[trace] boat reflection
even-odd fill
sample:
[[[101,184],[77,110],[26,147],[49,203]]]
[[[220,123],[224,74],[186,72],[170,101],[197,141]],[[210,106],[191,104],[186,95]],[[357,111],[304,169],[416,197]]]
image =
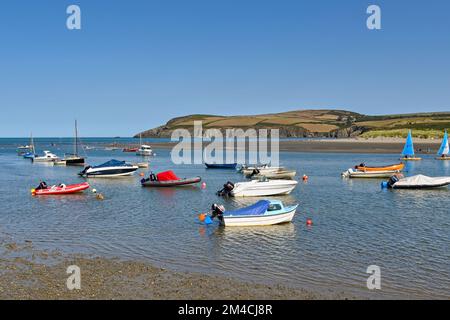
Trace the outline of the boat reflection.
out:
[[[141,188],[147,192],[154,192],[159,194],[164,197],[169,198],[171,198],[180,192],[187,193],[191,192],[196,192],[200,191],[200,187],[193,185],[183,185],[185,186],[173,187],[156,187],[152,188],[146,187],[148,188]]]
[[[217,221],[212,225],[203,225],[199,227],[199,234],[203,237],[215,238],[217,240],[230,242],[238,244],[252,239],[255,240],[260,239],[259,241],[266,243],[264,244],[271,243],[276,244],[288,240],[294,240],[298,230],[295,226],[295,223],[298,218],[294,217],[293,222],[283,224],[268,226],[237,227],[228,227],[220,226]],[[299,211],[295,214],[298,215]]]
[[[91,196],[89,193],[85,192],[81,193],[72,194],[60,195],[53,195],[39,196],[35,196],[39,203],[43,204],[47,204],[52,203],[56,201],[60,204],[65,203],[80,202],[84,202],[86,201],[95,199],[95,197]]]

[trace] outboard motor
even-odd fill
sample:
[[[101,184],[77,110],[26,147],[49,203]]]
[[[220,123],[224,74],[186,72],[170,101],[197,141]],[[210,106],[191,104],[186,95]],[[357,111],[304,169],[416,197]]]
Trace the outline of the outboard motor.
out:
[[[211,219],[214,219],[216,216],[222,223],[223,219],[223,213],[225,212],[225,208],[222,205],[214,204],[211,207]]]
[[[381,188],[393,188],[394,184],[400,180],[399,177],[400,176],[394,175],[392,176],[391,176],[387,182],[382,182],[381,186],[383,187]]]
[[[86,174],[87,170],[90,170],[88,169],[92,168],[92,166],[88,166],[84,168],[79,174],[80,176],[84,176]]]
[[[360,163],[359,166],[355,166],[355,170],[356,169],[359,167],[365,167],[366,166],[365,163]]]
[[[254,176],[259,174],[260,172],[260,170],[256,168],[255,168],[249,176],[250,178]]]
[[[232,182],[228,181],[224,186],[222,190],[218,191],[217,194],[219,196],[229,196],[230,192],[234,189],[234,184]]]

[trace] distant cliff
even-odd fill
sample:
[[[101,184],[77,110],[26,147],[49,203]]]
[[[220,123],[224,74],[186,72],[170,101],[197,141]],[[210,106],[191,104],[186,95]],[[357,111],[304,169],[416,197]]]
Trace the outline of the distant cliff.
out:
[[[170,137],[174,129],[188,129],[192,134],[194,121],[202,121],[203,130],[212,129],[218,129],[225,135],[226,129],[241,129],[246,130],[250,128],[259,129],[279,129],[280,138],[321,137],[335,137],[339,138],[361,136],[382,136],[405,135],[408,129],[414,129],[422,135],[439,136],[441,131],[450,127],[450,112],[422,113],[412,114],[377,116],[370,116],[343,110],[299,110],[280,113],[243,116],[191,115],[171,119],[164,125],[136,134],[135,137]]]

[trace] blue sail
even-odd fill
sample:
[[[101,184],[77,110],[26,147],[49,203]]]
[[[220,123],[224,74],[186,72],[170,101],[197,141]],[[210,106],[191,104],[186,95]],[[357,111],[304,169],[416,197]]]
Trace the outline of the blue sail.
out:
[[[448,155],[450,151],[449,148],[449,144],[447,131],[445,131],[444,137],[441,145],[439,150],[437,154],[440,156],[443,155]]]
[[[414,147],[411,133],[411,129],[408,134],[408,136],[403,150],[402,153],[403,156],[414,156]]]

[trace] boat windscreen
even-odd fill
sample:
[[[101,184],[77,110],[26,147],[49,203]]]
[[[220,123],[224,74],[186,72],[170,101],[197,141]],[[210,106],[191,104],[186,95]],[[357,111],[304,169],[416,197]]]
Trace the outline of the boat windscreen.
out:
[[[113,167],[128,166],[125,161],[120,161],[113,159],[105,163],[94,167],[95,168]]]

